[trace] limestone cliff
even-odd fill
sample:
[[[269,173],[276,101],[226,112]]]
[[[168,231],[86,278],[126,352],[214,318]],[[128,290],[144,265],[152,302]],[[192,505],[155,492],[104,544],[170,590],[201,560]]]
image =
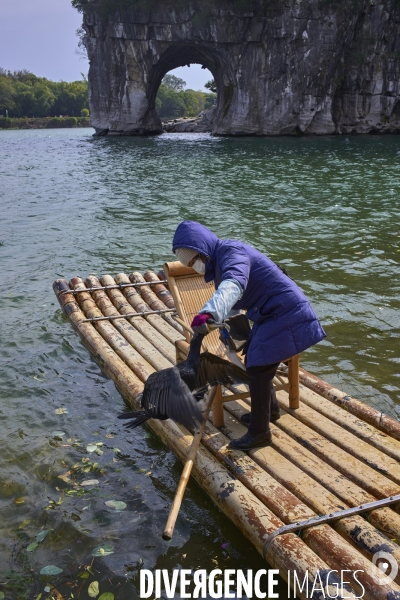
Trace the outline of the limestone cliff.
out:
[[[161,1],[139,6],[132,0],[125,0],[125,9],[105,15],[95,0],[87,0],[83,7],[83,26],[86,33],[85,42],[90,62],[89,80],[91,120],[98,133],[143,135],[162,132],[161,122],[155,108],[157,90],[164,75],[178,66],[200,63],[211,71],[217,84],[218,98],[211,132],[217,135],[262,135],[400,132],[400,0],[288,0],[284,3],[277,0],[242,1],[238,3],[196,1],[176,4]]]

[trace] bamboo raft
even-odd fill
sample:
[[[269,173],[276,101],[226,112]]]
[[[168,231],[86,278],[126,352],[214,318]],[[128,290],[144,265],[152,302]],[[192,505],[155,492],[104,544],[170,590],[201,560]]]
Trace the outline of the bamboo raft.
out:
[[[241,436],[246,431],[238,418],[249,409],[248,391],[222,390],[216,395],[192,471],[193,477],[225,515],[229,517],[272,567],[279,569],[280,575],[292,585],[294,571],[300,583],[306,578],[312,582],[321,577],[323,584],[330,570],[343,571],[350,583],[343,597],[331,583],[341,581],[331,576],[328,590],[332,597],[390,600],[400,599],[400,572],[393,581],[375,567],[376,553],[384,552],[392,566],[400,564],[400,502],[394,502],[400,493],[400,423],[340,391],[300,368],[297,357],[293,357],[288,370],[280,371],[276,384],[277,396],[283,415],[271,428],[273,440],[272,446],[244,452],[228,450],[229,439]],[[192,270],[177,263],[168,263],[158,275],[152,271],[97,278],[56,280],[53,287],[64,313],[102,369],[114,382],[121,395],[134,407],[136,398],[150,373],[172,366],[187,355],[189,336],[187,324],[213,292],[213,288]],[[163,421],[149,420],[148,424],[183,463],[194,437],[185,428],[169,420]],[[226,357],[226,350],[214,331],[205,338],[204,343],[208,350]],[[301,530],[301,535],[280,528],[310,520],[315,525]],[[321,515],[332,515],[322,522],[317,523]],[[229,354],[228,359],[238,362],[238,356]],[[306,598],[306,593],[297,591],[297,597]]]

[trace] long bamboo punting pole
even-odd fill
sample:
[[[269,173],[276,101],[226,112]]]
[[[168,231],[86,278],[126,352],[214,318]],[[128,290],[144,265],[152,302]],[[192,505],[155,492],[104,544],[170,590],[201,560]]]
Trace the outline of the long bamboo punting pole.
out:
[[[400,422],[369,406],[358,400],[353,398],[326,382],[303,369],[300,369],[300,382],[305,386],[311,389],[331,402],[344,408],[350,413],[373,425],[398,440],[400,440]]]
[[[152,287],[153,291],[162,302],[169,308],[175,308],[174,300],[170,292],[163,283],[155,283]],[[149,270],[143,274],[144,280],[150,282],[159,282],[159,279],[155,272]]]
[[[173,344],[177,341],[185,339],[183,335],[174,328],[169,325],[160,315],[149,315],[144,317],[157,331],[163,335]],[[143,299],[136,289],[126,288],[123,291],[124,296],[134,309],[139,312],[146,312],[152,309]],[[115,278],[116,283],[129,283],[130,281],[127,275],[120,273]]]
[[[144,301],[149,305],[151,309],[156,310],[161,310],[165,308],[165,305],[163,301],[159,299],[149,286],[142,285],[136,289],[141,295]],[[175,321],[170,314],[166,313],[162,317],[166,322],[174,328],[180,333],[183,333],[182,327]],[[134,272],[129,275],[130,282],[135,283],[145,283],[145,280],[142,275],[138,272]]]
[[[138,377],[141,381],[145,381],[151,373],[156,371],[126,340],[116,329],[112,323],[106,321],[94,322],[94,326],[97,330],[113,349],[127,364]],[[82,292],[76,295],[78,303],[86,317],[90,318],[102,316],[102,314],[95,302],[89,293],[84,291],[86,287],[82,279],[77,277],[70,280],[70,287],[75,290],[82,290]]]
[[[377,449],[341,427],[303,403],[302,402],[300,408],[292,411],[284,398],[280,397],[280,401],[284,410],[309,427],[335,443],[339,447],[372,467],[397,483],[400,483],[400,465],[396,460]]]
[[[249,455],[258,465],[308,506],[315,511],[314,515],[332,513],[349,507],[329,492],[319,483],[305,473],[277,451],[280,447],[267,447],[248,451]],[[332,525],[336,530],[340,534],[358,547],[358,550],[370,558],[374,555],[378,547],[385,546],[387,552],[391,553],[400,564],[400,547],[376,529],[361,516],[355,515],[341,519]],[[235,419],[229,415],[225,420],[227,428],[232,431],[232,436],[237,437],[245,434],[245,428]],[[281,514],[276,515],[285,521]]]
[[[283,416],[276,422],[276,426],[281,429],[330,465],[336,469],[358,485],[379,499],[400,493],[400,486],[389,479],[325,438],[324,436],[314,431],[293,417],[289,414]],[[285,403],[280,397],[280,391],[277,395],[281,407],[284,407]]]
[[[307,514],[317,515],[280,483],[259,466],[259,461],[254,462],[254,456],[267,453],[272,464],[279,454],[270,448],[259,449],[250,451],[251,457],[246,455],[241,452],[229,450],[226,437],[214,427],[208,425],[202,442],[218,459],[223,461],[241,482],[285,523],[292,523],[309,518]],[[325,559],[332,567],[340,571],[346,569],[352,571],[361,570],[362,574],[359,580],[366,589],[365,598],[379,598],[386,599],[391,590],[399,591],[400,587],[395,584],[390,584],[384,592],[377,592],[372,563],[350,543],[344,539],[328,525],[324,525],[307,529],[302,536],[317,554],[323,554]],[[361,528],[359,544],[361,548],[368,549],[370,557],[375,553],[374,543],[381,545],[387,539],[368,525]],[[239,423],[228,416],[227,430],[236,430],[230,437],[235,437],[244,432],[244,428]],[[342,519],[343,523],[342,529],[349,535],[351,520]],[[397,551],[396,545],[390,542],[391,548],[387,547],[388,552],[392,549]],[[362,526],[364,521],[360,516],[357,525]],[[358,589],[357,582],[353,580],[352,585]]]
[[[163,335],[156,329],[152,325],[146,318],[134,318],[129,320],[132,326],[159,351],[162,355],[166,357],[169,362],[175,365],[175,346]],[[128,314],[135,310],[119,289],[113,289],[108,291],[108,295],[113,304],[121,314]],[[100,281],[104,284],[110,284],[111,281],[115,283],[115,281],[110,275],[104,275]]]
[[[210,391],[206,403],[206,409],[203,415],[203,421],[194,436],[186,458],[181,476],[173,502],[170,511],[164,531],[162,536],[164,540],[171,540],[184,495],[190,476],[206,423],[213,402],[218,389],[217,386],[213,386]]]
[[[301,400],[306,405],[357,436],[376,448],[400,462],[400,441],[383,432],[372,425],[363,421],[358,417],[348,412],[306,387],[303,387],[301,391]]]
[[[263,542],[268,535],[281,526],[282,522],[237,480],[232,478],[227,469],[216,460],[204,449],[200,447],[193,469],[193,476],[224,514],[230,518],[262,555]],[[60,292],[70,288],[65,280],[59,280],[54,283],[54,290],[65,313],[80,335],[84,344],[98,361],[106,374],[113,380],[124,397],[136,408],[135,398],[143,390],[143,384],[109,346],[90,323],[81,323],[85,318],[72,294],[59,296]],[[287,580],[288,572],[296,572],[301,582],[307,575],[313,580],[319,571],[327,571],[331,568],[303,543],[301,539],[293,534],[285,534],[273,542],[267,552],[267,560],[274,568],[278,568],[282,577]],[[170,420],[164,421],[149,420],[148,424],[182,462],[193,439]],[[330,592],[334,598],[335,591],[331,586]],[[348,592],[349,599],[355,597]],[[305,598],[305,594],[299,594],[300,598]]]
[[[275,425],[271,423],[272,439],[272,447],[289,460],[292,464],[297,466],[314,480],[323,486],[325,494],[331,492],[337,500],[336,504],[337,508],[327,509],[327,513],[338,510],[343,506],[343,502],[352,507],[361,505],[378,499],[364,490],[299,443],[293,439]],[[390,508],[385,507],[369,511],[368,516],[371,525],[392,537],[400,539],[400,516]],[[226,410],[238,419],[247,411],[248,407],[246,403],[241,401],[225,404]],[[317,508],[313,506],[317,512]]]
[[[171,363],[144,337],[141,334],[129,321],[120,319],[113,322],[114,326],[119,332],[144,359],[148,363],[157,370],[163,369],[171,367]],[[92,296],[101,312],[106,316],[114,316],[120,314],[110,300],[104,290],[101,290],[92,292]],[[85,282],[87,286],[94,287],[101,284],[95,276],[89,276]]]

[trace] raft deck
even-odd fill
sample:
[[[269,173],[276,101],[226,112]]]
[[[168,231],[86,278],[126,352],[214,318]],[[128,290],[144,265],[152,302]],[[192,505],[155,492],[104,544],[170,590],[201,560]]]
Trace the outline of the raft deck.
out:
[[[207,423],[192,472],[193,477],[215,503],[234,523],[274,568],[278,568],[282,577],[293,585],[294,572],[301,583],[306,576],[312,584],[320,576],[324,585],[328,571],[339,571],[339,580],[331,574],[328,590],[332,597],[342,597],[333,584],[340,581],[340,571],[346,570],[345,578],[351,582],[343,597],[354,598],[362,594],[365,599],[393,600],[400,597],[400,575],[393,582],[375,569],[376,553],[384,551],[396,567],[400,562],[400,502],[384,506],[379,504],[366,514],[348,514],[337,520],[303,529],[300,536],[296,533],[283,533],[271,539],[271,535],[282,527],[400,495],[400,423],[340,391],[298,367],[295,359],[291,374],[282,369],[276,382],[277,396],[283,415],[271,428],[273,441],[272,446],[243,452],[228,450],[229,440],[243,435],[246,429],[238,420],[249,408],[248,393],[223,390]],[[189,341],[187,325],[191,315],[213,292],[212,286],[199,288],[193,270],[181,271],[180,290],[174,275],[174,262],[158,275],[152,271],[97,278],[57,280],[53,287],[63,311],[103,370],[113,381],[124,398],[134,407],[146,379],[152,372],[169,367],[186,356]],[[151,420],[147,423],[183,463],[194,436],[184,428],[170,420],[162,421]],[[224,355],[225,349],[214,332],[205,338],[206,349]],[[297,597],[307,597],[297,586]],[[296,372],[301,384],[296,389]]]

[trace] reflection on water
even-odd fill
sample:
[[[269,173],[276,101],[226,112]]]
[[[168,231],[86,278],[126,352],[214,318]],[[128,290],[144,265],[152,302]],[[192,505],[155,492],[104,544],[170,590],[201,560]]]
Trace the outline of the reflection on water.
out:
[[[0,162],[2,219],[0,224],[2,348],[0,423],[2,434],[0,444],[0,581],[6,583],[6,598],[29,598],[39,594],[49,580],[67,597],[87,598],[89,582],[99,581],[100,593],[112,591],[118,599],[137,598],[139,568],[264,568],[263,560],[193,482],[189,486],[172,543],[160,539],[180,472],[180,464],[146,427],[126,433],[115,418],[123,403],[113,385],[103,375],[60,312],[50,285],[57,277],[124,272],[158,266],[171,257],[171,241],[175,227],[184,218],[200,220],[221,236],[245,239],[286,267],[310,298],[329,336],[325,341],[303,355],[303,365],[336,386],[394,416],[399,416],[400,358],[399,264],[400,232],[398,203],[400,139],[396,137],[272,139],[221,139],[199,134],[171,134],[149,139],[92,139],[90,130],[63,130],[55,131],[0,131]],[[40,570],[51,564],[63,570],[58,576],[39,577]],[[117,510],[109,501],[124,502],[126,507]]]

